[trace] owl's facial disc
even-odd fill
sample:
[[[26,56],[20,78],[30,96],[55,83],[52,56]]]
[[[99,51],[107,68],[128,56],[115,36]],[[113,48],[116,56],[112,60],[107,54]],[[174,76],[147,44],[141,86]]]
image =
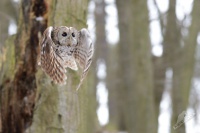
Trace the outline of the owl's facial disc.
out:
[[[52,40],[54,41],[55,45],[67,46],[68,47],[74,46],[76,45],[78,41],[77,42],[78,38],[78,32],[75,28],[71,27],[62,26],[58,27],[55,27],[53,31],[51,37],[52,35]]]
[[[76,45],[77,44],[78,36],[78,32],[75,28],[71,27],[70,26],[70,30],[71,36],[70,34],[71,40],[72,45]]]
[[[57,42],[60,42],[58,44],[63,46],[68,44],[69,42],[69,36],[70,38],[69,33],[70,32],[68,27],[64,26],[62,26],[58,28],[57,31],[57,35],[56,33],[57,38]]]

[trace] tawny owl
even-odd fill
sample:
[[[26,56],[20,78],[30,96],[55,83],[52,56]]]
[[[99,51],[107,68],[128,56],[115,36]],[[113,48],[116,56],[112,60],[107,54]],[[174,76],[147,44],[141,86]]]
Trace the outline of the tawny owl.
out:
[[[83,70],[77,90],[80,86],[87,73],[92,61],[93,51],[94,53],[94,47],[89,33],[87,29],[84,28],[79,31],[72,27],[60,26],[58,27],[49,27],[44,31],[42,40],[40,43],[41,51],[40,60],[40,64],[44,72],[50,76],[50,77],[55,83],[60,84],[65,84],[66,82],[67,77],[65,73],[66,73],[66,68],[70,68],[74,70],[78,70],[77,63],[79,64],[79,65]]]

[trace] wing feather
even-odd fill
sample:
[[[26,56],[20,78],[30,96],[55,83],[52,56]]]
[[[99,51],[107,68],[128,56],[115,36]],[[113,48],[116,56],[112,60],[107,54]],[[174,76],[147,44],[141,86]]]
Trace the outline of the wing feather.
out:
[[[67,78],[65,73],[66,71],[64,67],[62,58],[57,55],[53,48],[54,42],[53,42],[51,37],[51,33],[53,29],[53,27],[50,27],[46,29],[43,35],[43,39],[40,44],[41,48],[41,65],[42,69],[46,72],[46,74],[50,76],[51,80],[52,78],[54,82],[61,84],[65,84],[65,81]]]
[[[83,70],[80,80],[80,82],[77,88],[77,90],[78,90],[83,81],[87,74],[90,66],[92,62],[92,58],[94,50],[94,46],[93,45],[92,40],[89,33],[87,29],[83,28],[83,30],[82,28],[80,32],[79,30],[79,38],[78,43],[75,48],[74,50],[74,54],[73,55],[76,61]]]

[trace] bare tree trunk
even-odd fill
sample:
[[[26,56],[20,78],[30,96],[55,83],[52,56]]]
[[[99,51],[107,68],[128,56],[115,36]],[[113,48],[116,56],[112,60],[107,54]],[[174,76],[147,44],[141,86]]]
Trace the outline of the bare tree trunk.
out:
[[[199,16],[200,14],[198,9],[200,5],[200,1],[194,1],[192,14],[192,22],[190,27],[189,28],[189,33],[185,40],[185,45],[181,52],[182,52],[182,56],[180,56],[182,62],[180,63],[182,64],[175,65],[173,71],[174,69],[174,75],[172,95],[173,110],[172,123],[172,130],[171,128],[172,133],[181,133],[185,132],[185,124],[184,124],[177,128],[179,129],[174,130],[173,126],[175,125],[180,114],[187,109],[190,91],[192,82],[191,83],[192,79],[194,70],[195,52],[197,44],[197,37],[200,30],[200,27],[198,26],[200,22]],[[174,58],[174,64],[176,62]],[[176,57],[178,56],[173,57],[175,58]],[[178,76],[175,75],[177,74]]]
[[[125,122],[122,117],[122,108],[119,106],[123,104],[122,103],[119,91],[120,82],[121,78],[119,76],[119,65],[120,67],[118,56],[118,46],[110,46],[109,51],[108,61],[107,74],[107,82],[109,94],[108,98],[109,114],[109,124],[108,128],[114,129],[117,130],[125,130],[125,129],[122,123]]]
[[[170,68],[173,70],[173,74],[172,91],[171,95],[172,97],[173,119],[172,117],[173,124],[170,126],[173,127],[175,123],[173,122],[177,121],[178,115],[181,111],[185,110],[181,104],[179,100],[181,100],[180,97],[180,92],[178,92],[180,89],[180,79],[179,81],[180,75],[180,70],[179,70],[182,62],[181,53],[182,55],[181,51],[180,40],[181,40],[180,29],[177,24],[177,20],[175,12],[176,8],[176,0],[170,0],[168,14],[167,19],[166,32],[164,36],[163,49],[163,55],[164,61],[166,65],[166,68]],[[183,125],[182,130],[182,132],[185,132],[185,128]],[[181,58],[177,60],[177,57],[179,57]],[[173,129],[172,133],[174,131]],[[176,113],[176,117],[175,115]]]
[[[122,113],[120,120],[123,124],[125,119],[125,125],[123,125],[123,128],[128,130],[128,132],[135,133],[141,132],[143,133],[148,132],[156,133],[157,129],[154,106],[153,93],[153,71],[151,55],[151,47],[149,39],[149,26],[147,4],[145,0],[141,1],[136,0],[132,0],[125,2],[117,0],[118,13],[119,19],[120,39],[120,43],[118,48],[120,64],[119,77],[120,75],[121,79],[119,86],[119,95],[121,100],[120,109]]]
[[[133,60],[132,57],[131,52],[132,54],[131,46],[131,42],[130,38],[132,37],[130,33],[131,33],[131,23],[128,22],[130,22],[132,17],[130,17],[131,15],[131,1],[129,0],[125,2],[120,0],[116,0],[116,3],[118,11],[119,27],[120,35],[120,39],[119,44],[117,49],[118,55],[117,54],[118,60],[118,64],[116,80],[120,81],[117,84],[117,88],[115,88],[115,100],[117,100],[116,106],[116,110],[117,118],[113,118],[113,120],[116,120],[116,122],[112,124],[116,124],[117,126],[119,131],[127,131],[129,127],[128,128],[127,122],[127,118],[126,114],[128,113],[128,99],[127,94],[129,89],[133,89],[132,84],[132,73],[131,68],[132,70],[131,61]]]
[[[131,105],[128,105],[129,113],[126,114],[131,114],[131,116],[126,116],[128,117],[129,125],[129,132],[146,132],[151,133],[149,132],[155,133],[157,130],[156,120],[155,116],[155,112],[153,88],[154,88],[153,83],[154,79],[153,78],[153,69],[152,64],[151,47],[149,37],[149,19],[148,14],[147,3],[145,0],[141,1],[136,0],[132,0],[131,3],[132,7],[130,8],[132,9],[131,13],[133,14],[131,29],[132,29],[131,34],[132,35],[131,42],[131,47],[133,59],[132,65],[133,67],[133,82],[132,80],[133,89],[129,89],[128,94],[127,94],[129,98],[128,103]],[[131,123],[135,123],[133,127]],[[141,12],[141,8],[143,9]]]

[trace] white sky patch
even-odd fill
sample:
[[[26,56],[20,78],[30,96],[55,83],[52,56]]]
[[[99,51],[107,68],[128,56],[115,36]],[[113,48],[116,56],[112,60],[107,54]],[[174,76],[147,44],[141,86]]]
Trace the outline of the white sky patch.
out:
[[[149,0],[147,1],[148,5],[149,13],[150,20],[153,20],[158,19],[158,15],[159,16],[155,6],[153,2],[153,0]]]
[[[200,31],[198,34],[197,41],[198,45],[200,45]]]
[[[96,38],[95,33],[96,30],[95,25],[95,19],[94,14],[95,6],[95,2],[92,0],[89,2],[88,8],[88,12],[87,21],[88,29],[91,34],[90,34],[92,38],[92,39],[95,43]]]
[[[106,76],[106,67],[105,62],[101,61],[99,61],[98,66],[97,73],[97,77],[100,79],[104,79]]]
[[[166,12],[168,10],[169,6],[169,0],[156,0],[156,4],[157,2],[158,7],[162,13]]]
[[[158,119],[159,121],[158,133],[168,133],[170,132],[170,128],[171,114],[171,99],[170,95],[168,91],[164,91],[161,103],[160,104],[160,112],[161,112]]]
[[[44,19],[44,18],[40,16],[35,18],[37,22],[38,21],[43,21]]]
[[[107,124],[109,120],[107,119],[109,119],[108,102],[108,92],[104,81],[106,77],[106,65],[104,61],[102,60],[98,60],[97,63],[98,68],[97,69],[97,76],[101,81],[100,80],[97,86],[97,100],[99,104],[99,106],[97,110],[97,113],[100,124],[101,125],[103,126]]]
[[[194,116],[187,120],[186,121],[185,125],[186,123],[186,132],[189,133],[198,133],[200,130],[200,128],[197,124],[200,122],[196,123],[195,120],[196,115],[197,115],[199,114],[195,114],[194,110],[192,108],[188,108],[187,110],[187,114],[188,116],[192,114],[194,114]],[[192,131],[194,132],[191,132]]]
[[[162,37],[160,24],[158,20],[154,20],[156,21],[152,21],[150,24],[150,36],[152,45],[160,45],[162,43],[163,39]]]
[[[20,1],[18,0],[14,0],[12,1],[18,3]]]
[[[162,45],[154,45],[152,49],[152,52],[154,56],[161,57],[163,53],[163,49]]]
[[[165,75],[166,75],[166,79],[172,79],[173,73],[173,72],[172,68],[167,68]]]
[[[153,1],[154,0],[148,0],[149,15],[150,23],[150,36],[151,44],[153,45],[152,48],[152,54],[155,56],[160,56],[158,57],[162,56],[163,52],[162,41],[163,41],[161,29],[160,25],[158,12]],[[164,3],[166,3],[166,1],[167,0],[162,0],[165,1]],[[160,5],[162,7],[163,7],[165,6]],[[167,6],[165,7],[165,8],[169,7]],[[168,9],[166,9],[164,9],[166,10]],[[159,5],[158,3],[157,4]]]
[[[199,77],[193,77],[193,85],[192,89],[194,90],[191,90],[190,95],[190,103],[192,104],[196,104],[197,101],[198,104],[196,108],[196,111],[194,111],[194,109],[189,106],[188,110],[188,114],[192,114],[193,113],[195,114],[195,118],[190,119],[192,120],[187,121],[186,125],[186,129],[187,133],[199,133],[200,129],[200,104],[199,105],[200,97],[200,81]],[[197,67],[195,71],[197,71],[200,69],[198,68]],[[199,58],[198,56],[197,60]]]
[[[194,81],[196,91],[198,94],[199,96],[200,94],[200,79],[198,78],[193,78],[193,83]]]
[[[109,44],[117,44],[119,40],[119,35],[118,22],[118,18],[117,9],[115,4],[115,0],[107,0],[105,1],[106,5],[105,10],[107,14],[106,19],[106,39]]]
[[[108,91],[107,90],[104,82],[99,82],[97,86],[97,100],[98,100],[100,104],[102,104],[106,105],[108,102]]]
[[[158,129],[158,133],[170,133],[171,119],[172,110],[171,107],[171,101],[172,103],[171,99],[170,90],[172,86],[172,84],[173,70],[171,68],[167,68],[165,75],[166,79],[165,80],[165,89],[163,93],[162,98],[160,105],[160,114],[158,118],[159,124]]]
[[[163,40],[161,32],[161,28],[158,20],[153,20],[150,24],[150,36],[151,44],[153,45],[152,48],[152,52],[154,56],[160,56],[158,57],[162,56],[163,53],[163,49],[162,44],[161,46]]]
[[[115,3],[115,0],[105,0],[106,4],[111,4]]]
[[[191,25],[192,19],[191,15],[187,15],[187,17],[183,22],[183,26],[188,27]]]
[[[108,122],[108,107],[106,106],[102,106],[104,105],[100,106],[97,110],[98,118],[101,126],[102,125],[103,126],[107,124]]]
[[[179,20],[183,20],[185,16],[189,15],[191,13],[193,5],[193,0],[177,0],[176,7],[176,15]]]
[[[195,104],[196,101],[198,104],[195,112],[194,112],[193,108],[188,108],[191,113],[189,114],[194,113],[196,113],[195,116],[195,117],[196,118],[192,119],[186,123],[186,128],[187,133],[191,133],[189,132],[194,131],[194,133],[199,133],[200,129],[200,104],[199,105],[200,97],[200,80],[197,76],[197,78],[193,78],[193,88],[191,89],[195,89],[192,91],[194,92],[190,94],[190,101],[194,100],[193,101],[192,103]]]
[[[14,21],[10,21],[10,23],[8,29],[8,34],[11,35],[18,33],[17,32],[17,26],[15,22]]]
[[[99,106],[97,110],[98,120],[99,118],[100,125],[104,126],[105,125],[108,123],[109,116],[108,105],[108,92],[107,90],[104,82],[99,82],[97,86],[97,99],[99,103]]]

